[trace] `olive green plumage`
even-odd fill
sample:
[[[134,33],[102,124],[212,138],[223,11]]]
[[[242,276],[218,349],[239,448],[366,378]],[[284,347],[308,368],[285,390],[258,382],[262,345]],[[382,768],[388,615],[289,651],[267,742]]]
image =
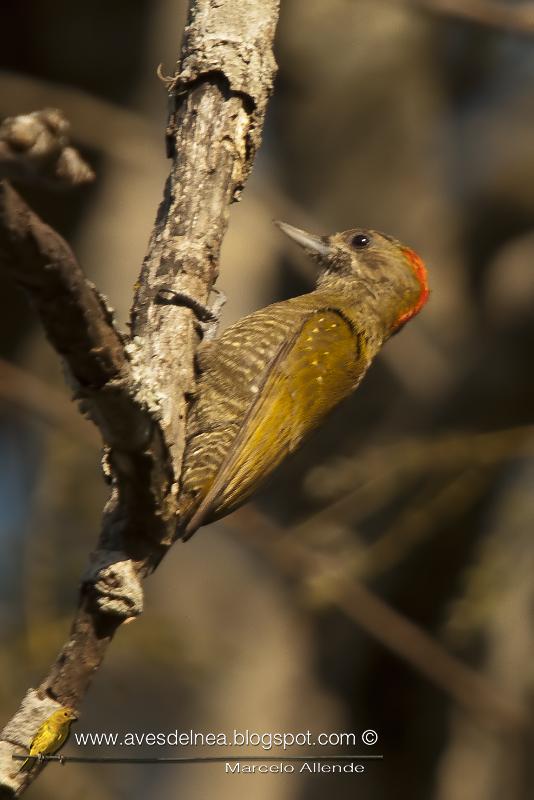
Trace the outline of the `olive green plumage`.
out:
[[[389,237],[373,231],[353,230],[321,238],[281,223],[280,227],[319,263],[321,270],[315,291],[266,307],[240,320],[225,331],[219,339],[202,344],[198,356],[198,394],[189,411],[187,440],[182,475],[179,533],[187,539],[200,526],[227,514],[249,498],[260,482],[320,424],[329,411],[358,386],[372,360],[386,340],[422,307],[428,296],[425,267],[415,253]]]

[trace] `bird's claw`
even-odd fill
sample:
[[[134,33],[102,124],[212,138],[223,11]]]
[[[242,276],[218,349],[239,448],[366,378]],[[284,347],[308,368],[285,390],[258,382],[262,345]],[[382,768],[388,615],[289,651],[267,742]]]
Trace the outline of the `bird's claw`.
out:
[[[212,315],[218,319],[223,308],[227,301],[227,297],[223,291],[217,287],[212,287],[210,291],[216,295],[216,297],[211,306],[211,311]]]
[[[211,306],[209,306],[201,302],[187,292],[177,291],[169,287],[161,287],[156,294],[156,302],[163,304],[169,304],[182,306],[191,309],[195,316],[195,327],[201,338],[206,339],[213,339],[216,335],[220,312],[226,301],[226,297],[222,291],[212,287],[212,292],[216,293],[217,297],[214,301]]]

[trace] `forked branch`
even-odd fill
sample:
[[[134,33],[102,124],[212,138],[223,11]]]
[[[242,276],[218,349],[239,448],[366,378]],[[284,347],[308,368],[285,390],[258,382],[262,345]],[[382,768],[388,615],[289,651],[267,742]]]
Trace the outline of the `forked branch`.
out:
[[[5,728],[0,739],[0,796],[18,797],[42,769],[38,766],[23,774],[11,755],[27,747],[37,727],[59,704],[78,706],[118,626],[142,611],[141,580],[153,570],[175,538],[180,469],[185,439],[186,397],[193,385],[193,356],[199,339],[191,309],[161,302],[161,289],[188,295],[194,302],[206,304],[217,273],[220,246],[227,226],[230,203],[237,198],[250,171],[261,133],[275,69],[272,47],[279,0],[192,0],[180,62],[168,85],[171,110],[166,139],[172,165],[141,274],[132,313],[132,336],[126,337],[116,330],[105,301],[84,277],[72,253],[60,236],[43,223],[7,183],[0,193],[0,266],[25,287],[37,308],[49,338],[65,362],[73,382],[76,397],[100,429],[106,450],[105,469],[113,489],[104,514],[100,541],[82,580],[79,605],[68,640],[38,690],[30,690],[18,711]],[[26,169],[18,156],[16,177],[28,177],[36,167]],[[61,148],[52,161],[44,159],[44,172],[63,158]],[[0,175],[13,175],[2,164],[2,133],[0,129]],[[73,149],[62,139],[60,147]]]

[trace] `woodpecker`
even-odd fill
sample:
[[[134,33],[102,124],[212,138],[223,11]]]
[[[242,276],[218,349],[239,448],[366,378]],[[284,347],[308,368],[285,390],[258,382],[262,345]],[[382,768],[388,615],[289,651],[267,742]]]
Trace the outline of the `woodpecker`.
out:
[[[318,263],[320,270],[314,291],[263,308],[237,321],[217,339],[202,343],[198,352],[198,390],[188,414],[187,438],[181,481],[178,534],[186,541],[199,527],[223,517],[245,502],[287,455],[293,452],[339,402],[356,389],[381,346],[423,308],[429,296],[427,271],[418,254],[395,239],[375,230],[353,229],[327,236],[318,236],[279,221],[278,226]]]

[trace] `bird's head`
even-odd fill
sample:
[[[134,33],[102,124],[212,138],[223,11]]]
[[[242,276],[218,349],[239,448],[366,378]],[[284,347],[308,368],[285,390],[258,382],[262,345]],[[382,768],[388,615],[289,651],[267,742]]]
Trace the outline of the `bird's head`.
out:
[[[78,715],[76,711],[71,707],[64,707],[53,713],[55,717],[58,722],[70,722],[78,719]]]
[[[424,306],[429,296],[427,273],[424,263],[416,253],[394,238],[376,231],[357,228],[326,236],[315,235],[282,222],[276,222],[283,232],[304,248],[308,255],[320,264],[321,270],[318,280],[318,287],[352,293],[357,298],[366,299],[383,315],[389,334],[396,332]]]

